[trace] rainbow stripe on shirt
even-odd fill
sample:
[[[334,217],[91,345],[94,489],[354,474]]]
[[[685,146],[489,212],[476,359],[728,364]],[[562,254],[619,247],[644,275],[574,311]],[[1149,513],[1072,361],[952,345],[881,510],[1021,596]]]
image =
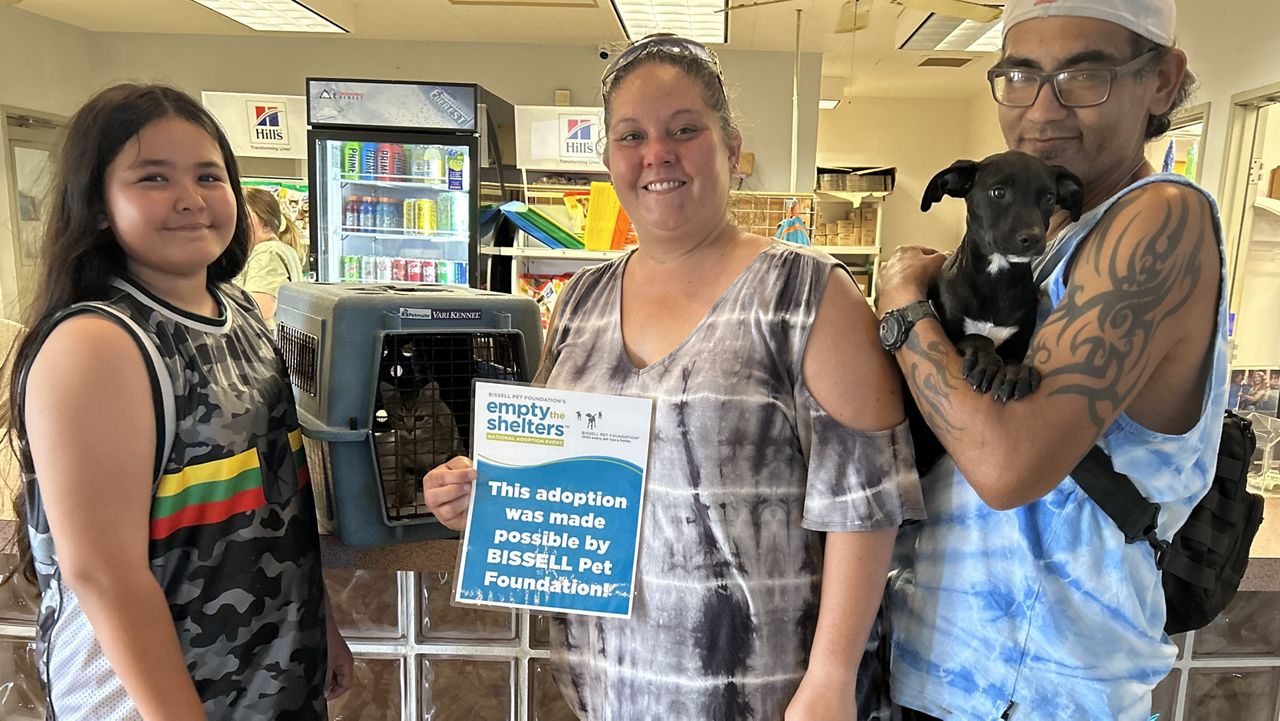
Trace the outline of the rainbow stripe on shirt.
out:
[[[191,465],[178,472],[162,476],[153,499],[150,524],[150,540],[164,539],[180,529],[219,523],[237,514],[253,510],[266,504],[258,451],[255,447],[228,458]],[[299,488],[305,487],[310,481],[300,430],[293,430],[288,436],[296,467]]]

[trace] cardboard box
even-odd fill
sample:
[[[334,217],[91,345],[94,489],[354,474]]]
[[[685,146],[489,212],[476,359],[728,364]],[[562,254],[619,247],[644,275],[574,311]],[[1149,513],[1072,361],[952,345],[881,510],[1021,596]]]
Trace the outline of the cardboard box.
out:
[[[873,206],[865,206],[861,208],[861,214],[863,225],[871,224],[872,225],[876,224],[877,212],[877,208]]]

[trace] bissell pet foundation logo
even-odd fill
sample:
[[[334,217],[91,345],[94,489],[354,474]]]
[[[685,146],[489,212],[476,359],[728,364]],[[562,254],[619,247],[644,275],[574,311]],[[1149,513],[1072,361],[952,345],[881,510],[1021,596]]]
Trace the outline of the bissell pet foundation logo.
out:
[[[250,101],[248,105],[250,114],[252,137],[254,141],[271,144],[288,144],[286,114],[283,106]]]

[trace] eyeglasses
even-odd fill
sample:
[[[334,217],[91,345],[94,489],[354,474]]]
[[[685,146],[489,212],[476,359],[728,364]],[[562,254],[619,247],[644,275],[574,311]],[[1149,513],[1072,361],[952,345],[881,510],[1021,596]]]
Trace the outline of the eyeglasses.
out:
[[[701,43],[669,33],[656,33],[645,37],[631,45],[609,64],[601,78],[602,90],[607,93],[613,80],[619,71],[639,58],[650,53],[661,53],[680,56],[684,55],[693,57],[706,63],[713,68],[723,91],[724,87],[722,71],[717,56]]]
[[[1050,84],[1057,100],[1063,107],[1078,108],[1100,105],[1108,100],[1113,82],[1120,75],[1138,71],[1157,55],[1159,51],[1150,51],[1121,66],[1112,67],[1072,69],[1052,72],[1040,72],[1019,68],[994,68],[988,71],[988,78],[995,101],[1001,105],[1012,107],[1029,107],[1035,104],[1041,90],[1046,83]]]

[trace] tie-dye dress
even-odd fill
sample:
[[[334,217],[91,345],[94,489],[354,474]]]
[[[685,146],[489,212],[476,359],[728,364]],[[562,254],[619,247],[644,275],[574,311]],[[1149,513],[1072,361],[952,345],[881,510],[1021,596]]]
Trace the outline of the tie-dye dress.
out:
[[[920,518],[922,503],[906,424],[880,432],[857,432],[838,424],[811,396],[800,371],[814,316],[836,262],[821,253],[776,241],[750,263],[680,346],[642,370],[635,367],[623,346],[620,321],[621,279],[629,256],[580,272],[562,295],[541,378],[552,387],[655,398],[656,408],[633,617],[625,620],[570,615],[553,622],[553,658],[557,682],[577,714],[592,721],[688,720],[707,721],[779,721],[804,673],[818,612],[825,531],[863,531],[897,526],[904,518]],[[848,367],[848,382],[859,383],[859,368]]]

